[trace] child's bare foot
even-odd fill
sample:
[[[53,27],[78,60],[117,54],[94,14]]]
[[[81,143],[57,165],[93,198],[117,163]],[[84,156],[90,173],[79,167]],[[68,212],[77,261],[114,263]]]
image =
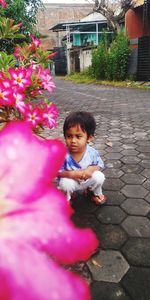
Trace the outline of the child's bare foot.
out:
[[[104,204],[106,201],[107,197],[105,195],[101,195],[99,196],[93,195],[92,198],[92,200],[95,204],[100,205]]]

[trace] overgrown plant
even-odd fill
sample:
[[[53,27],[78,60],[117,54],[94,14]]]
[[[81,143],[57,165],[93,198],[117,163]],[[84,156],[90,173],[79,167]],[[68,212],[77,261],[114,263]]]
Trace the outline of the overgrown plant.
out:
[[[123,32],[121,33],[120,33],[116,36],[111,44],[109,44],[107,39],[105,36],[105,38],[98,47],[98,48],[93,51],[92,58],[92,64],[90,69],[92,74],[96,79],[107,80],[125,80],[127,76],[127,74],[129,59],[131,51],[131,48],[127,37]]]
[[[51,92],[54,90],[55,86],[48,67],[51,57],[55,54],[52,54],[48,51],[46,51],[42,48],[40,40],[36,39],[33,35],[30,35],[30,44],[24,43],[23,47],[16,45],[13,55],[9,55],[4,52],[0,52],[0,80],[1,78],[0,87],[0,121],[7,122],[13,119],[17,119],[26,120],[31,125],[32,129],[36,130],[40,127],[47,126],[51,128],[55,127],[58,114],[58,110],[54,103],[50,103],[44,94],[44,90]],[[14,25],[14,21],[1,17],[0,20],[0,41],[8,39],[20,38],[19,30],[21,25]],[[32,100],[38,100],[36,102]]]
[[[104,31],[103,35],[102,40],[100,44],[97,49],[94,49],[92,55],[92,65],[90,69],[92,72],[92,76],[93,76],[97,79],[106,79],[106,75],[107,67],[106,69],[108,58],[108,52],[109,42],[107,34]]]
[[[123,33],[118,34],[112,43],[110,48],[109,51],[108,59],[107,72],[107,79],[114,80],[125,80],[127,76],[127,74],[129,59],[131,52],[131,48],[130,46],[128,37],[122,32]]]

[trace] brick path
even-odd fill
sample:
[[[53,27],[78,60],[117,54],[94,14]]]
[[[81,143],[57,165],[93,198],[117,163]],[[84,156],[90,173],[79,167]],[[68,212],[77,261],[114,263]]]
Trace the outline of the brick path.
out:
[[[63,121],[67,114],[74,110],[86,110],[92,112],[96,118],[97,124],[96,138],[94,142],[95,147],[100,151],[102,157],[105,162],[107,167],[105,171],[106,179],[104,186],[104,192],[107,196],[108,200],[106,204],[100,207],[93,204],[88,200],[83,200],[81,195],[74,205],[75,212],[73,219],[76,224],[81,227],[87,226],[92,228],[96,233],[101,242],[99,252],[85,264],[79,264],[75,268],[87,278],[91,284],[92,300],[146,300],[150,299],[150,91],[124,88],[116,88],[104,86],[92,85],[77,85],[73,83],[57,79],[56,84],[57,88],[53,98],[60,110],[60,117],[58,127],[54,132],[46,130],[45,135],[62,138],[62,127]]]

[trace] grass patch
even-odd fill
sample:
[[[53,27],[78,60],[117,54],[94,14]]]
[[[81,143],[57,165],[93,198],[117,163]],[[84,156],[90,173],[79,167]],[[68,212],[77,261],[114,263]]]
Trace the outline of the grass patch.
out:
[[[78,84],[95,84],[111,86],[118,87],[125,87],[136,88],[150,90],[150,85],[148,85],[144,82],[132,81],[128,80],[124,81],[108,81],[98,80],[85,73],[72,73],[74,74],[67,75],[63,77],[58,76],[58,78],[65,80],[72,81]]]

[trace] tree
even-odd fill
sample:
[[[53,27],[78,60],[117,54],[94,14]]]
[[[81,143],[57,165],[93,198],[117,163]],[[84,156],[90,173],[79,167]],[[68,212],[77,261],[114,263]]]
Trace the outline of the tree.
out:
[[[43,4],[42,4],[41,0],[7,0],[7,9],[1,9],[0,7],[0,36],[1,40],[0,45],[0,51],[5,51],[8,53],[13,53],[14,49],[16,43],[20,44],[25,41],[29,43],[29,34],[33,33],[34,35],[38,36],[38,34],[36,34],[36,15],[39,7],[42,7]],[[20,24],[21,25],[17,36],[15,30],[17,29],[17,25],[15,27],[15,24]],[[15,32],[15,37],[14,35]]]
[[[10,18],[14,20],[16,24],[20,23],[21,21],[23,24],[23,25],[20,30],[21,30],[21,33],[26,34],[31,33],[35,31],[36,19],[36,15],[39,7],[42,7],[43,5],[41,0],[7,0],[7,9],[3,9],[1,13],[0,11],[0,14],[8,18]]]
[[[124,20],[125,14],[130,7],[132,7],[132,0],[91,0],[94,4],[93,10],[100,13],[106,18],[108,23],[108,27],[114,31],[115,32],[120,32],[120,25],[123,20]]]

